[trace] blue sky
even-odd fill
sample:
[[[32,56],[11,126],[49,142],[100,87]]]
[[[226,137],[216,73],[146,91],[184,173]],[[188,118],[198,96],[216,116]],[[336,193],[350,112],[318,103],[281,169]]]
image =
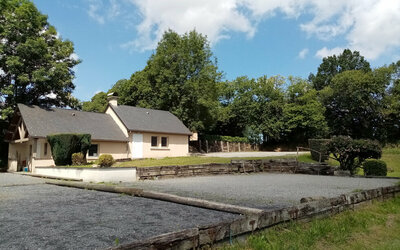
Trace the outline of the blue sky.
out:
[[[42,13],[48,15],[50,23],[55,26],[61,37],[73,41],[76,54],[82,61],[75,69],[76,75],[74,96],[84,101],[89,100],[97,91],[106,91],[119,79],[128,78],[136,71],[143,69],[163,32],[168,28],[183,33],[194,29],[208,36],[212,46],[213,53],[217,57],[219,69],[225,73],[225,79],[230,80],[243,75],[253,77],[278,75],[307,77],[311,71],[315,73],[322,57],[339,53],[345,48],[361,51],[374,68],[400,59],[400,0],[338,0],[334,1],[322,0],[178,0],[78,0],[71,1],[57,0],[33,0]]]

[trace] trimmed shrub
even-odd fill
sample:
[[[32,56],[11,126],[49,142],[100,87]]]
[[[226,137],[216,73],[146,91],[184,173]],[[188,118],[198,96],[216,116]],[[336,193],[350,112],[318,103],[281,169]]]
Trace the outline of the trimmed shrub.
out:
[[[328,153],[332,153],[334,158],[339,161],[341,170],[349,170],[351,174],[355,174],[357,169],[366,159],[373,158],[377,159],[381,157],[382,149],[379,143],[375,141],[362,139],[358,140],[353,140],[352,138],[344,136],[336,136],[338,137],[333,137],[329,143],[327,143],[327,147]]]
[[[362,165],[364,170],[364,174],[368,176],[386,176],[387,174],[387,166],[385,162],[381,160],[371,159],[367,159],[369,160],[365,160]]]
[[[328,160],[328,156],[329,156],[327,149],[327,143],[329,143],[330,139],[309,139],[308,142],[310,150],[312,160],[319,161],[320,154],[316,152],[320,152],[321,154],[321,161],[325,161]]]
[[[72,154],[74,153],[81,152],[85,157],[87,151],[91,144],[91,134],[55,134],[53,135],[48,135],[47,140],[50,144],[52,155],[54,161],[57,166],[64,165],[72,165]]]
[[[100,156],[98,160],[98,164],[101,166],[99,167],[108,167],[112,166],[115,162],[113,157],[111,156],[113,155],[107,154],[104,154],[100,155]]]
[[[72,165],[82,165],[86,164],[86,160],[85,157],[82,152],[77,152],[79,153],[73,153],[71,158],[72,160]]]

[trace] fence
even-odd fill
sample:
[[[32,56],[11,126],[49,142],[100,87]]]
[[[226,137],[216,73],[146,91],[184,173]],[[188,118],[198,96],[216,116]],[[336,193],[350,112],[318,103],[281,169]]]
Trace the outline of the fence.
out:
[[[221,152],[238,152],[259,151],[260,149],[260,145],[240,142],[215,141],[201,140],[197,140],[199,141],[190,141],[189,145],[190,147],[190,152],[193,153],[200,153]]]

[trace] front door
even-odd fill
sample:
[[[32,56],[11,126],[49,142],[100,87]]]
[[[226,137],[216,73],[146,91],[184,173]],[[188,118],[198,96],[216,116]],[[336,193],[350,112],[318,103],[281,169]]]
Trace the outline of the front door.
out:
[[[132,158],[143,158],[143,134],[138,134],[134,133],[132,137]]]

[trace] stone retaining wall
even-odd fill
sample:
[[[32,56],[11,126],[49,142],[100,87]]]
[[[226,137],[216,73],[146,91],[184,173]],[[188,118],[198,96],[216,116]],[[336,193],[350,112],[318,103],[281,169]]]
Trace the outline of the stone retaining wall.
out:
[[[326,164],[308,163],[298,162],[294,159],[267,159],[265,160],[232,160],[230,164],[218,164],[214,163],[210,164],[175,166],[161,166],[137,168],[137,172],[136,175],[138,180],[183,177],[203,175],[213,175],[226,174],[247,173],[268,172],[291,173],[309,174],[318,175],[333,175],[334,168]]]

